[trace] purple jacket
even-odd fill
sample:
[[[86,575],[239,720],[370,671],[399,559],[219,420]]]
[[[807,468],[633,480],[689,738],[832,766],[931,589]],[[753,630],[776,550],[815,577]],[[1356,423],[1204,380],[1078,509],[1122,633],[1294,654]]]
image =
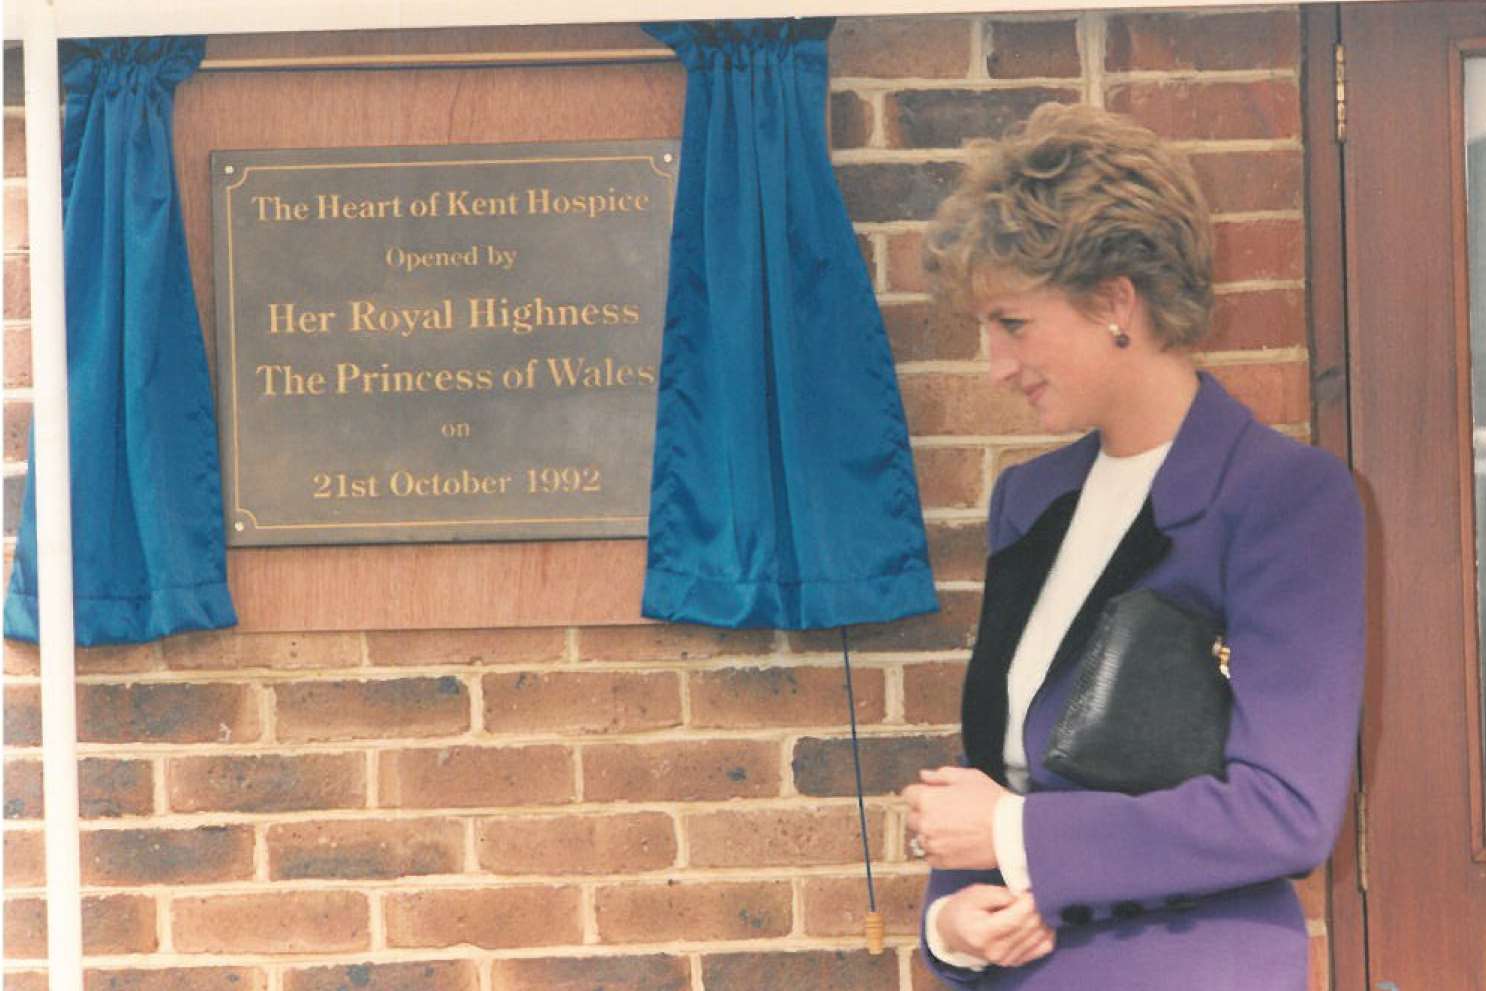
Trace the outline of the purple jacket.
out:
[[[1360,709],[1363,657],[1363,528],[1359,501],[1349,471],[1336,459],[1263,426],[1205,373],[1199,392],[1152,487],[1151,495],[1072,624],[1028,713],[1024,739],[1032,779],[1023,817],[1033,895],[1046,922],[1059,930],[1053,954],[1024,968],[991,968],[980,974],[930,962],[945,983],[964,988],[1029,991],[1193,991],[1305,991],[1308,934],[1289,876],[1304,874],[1326,861],[1347,799]],[[1227,781],[1204,777],[1139,797],[1085,790],[1040,765],[1053,725],[1066,704],[1077,655],[1106,599],[1134,587],[1147,587],[1223,620],[1232,652],[1233,713],[1227,748]],[[1077,495],[1099,448],[1093,435],[1001,474],[991,499],[989,558],[980,629],[965,683],[963,735],[968,762],[1004,782],[1001,753],[1006,721],[1006,675],[1018,638],[1070,521]],[[972,882],[1001,883],[997,872],[933,871],[924,904]]]

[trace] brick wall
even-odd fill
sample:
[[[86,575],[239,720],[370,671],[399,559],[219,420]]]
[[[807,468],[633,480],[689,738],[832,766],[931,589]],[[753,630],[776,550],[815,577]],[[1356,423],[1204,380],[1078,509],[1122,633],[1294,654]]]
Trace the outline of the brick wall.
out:
[[[85,943],[93,991],[316,991],[355,987],[386,991],[831,989],[917,991],[931,986],[912,949],[923,868],[904,859],[903,812],[891,797],[919,769],[957,753],[958,692],[978,602],[987,496],[997,471],[1066,439],[1041,435],[1018,400],[987,388],[985,350],[974,324],[934,307],[916,262],[925,221],[953,178],[965,138],[998,133],[1043,100],[1087,101],[1131,112],[1190,151],[1218,217],[1220,286],[1217,328],[1200,360],[1271,423],[1304,437],[1308,419],[1298,15],[1288,10],[1250,13],[845,19],[833,36],[832,134],[839,174],[889,326],[914,439],[942,614],[854,632],[857,716],[863,730],[869,825],[891,950],[876,958],[859,949],[864,898],[835,634],[718,631],[676,626],[469,631],[186,635],[142,647],[78,651]],[[5,990],[45,987],[37,653],[22,644],[5,648]],[[13,544],[30,413],[23,119],[10,59],[4,121],[4,474],[7,557]],[[1324,877],[1301,885],[1315,949],[1313,991],[1327,988]]]

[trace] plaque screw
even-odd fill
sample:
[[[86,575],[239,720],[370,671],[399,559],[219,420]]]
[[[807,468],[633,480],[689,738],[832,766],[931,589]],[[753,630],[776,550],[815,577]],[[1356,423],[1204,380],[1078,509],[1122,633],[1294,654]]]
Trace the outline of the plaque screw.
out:
[[[245,530],[245,524],[239,521],[234,524],[234,528],[237,532],[241,532]]]
[[[670,152],[663,155],[663,162],[669,163],[673,161],[673,156]]]
[[[224,168],[224,172],[227,174],[235,174],[235,166],[231,165],[226,165]]]

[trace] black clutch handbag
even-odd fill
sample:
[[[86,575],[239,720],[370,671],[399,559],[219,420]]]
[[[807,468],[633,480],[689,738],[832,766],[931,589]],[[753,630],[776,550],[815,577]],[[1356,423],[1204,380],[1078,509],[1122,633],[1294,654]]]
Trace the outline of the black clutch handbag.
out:
[[[1171,787],[1197,775],[1225,776],[1224,752],[1233,699],[1228,680],[1228,649],[1216,622],[1176,605],[1146,588],[1115,596],[1107,603],[1079,661],[1071,696],[1053,732],[1043,763],[1057,774],[1091,789],[1137,794]]]

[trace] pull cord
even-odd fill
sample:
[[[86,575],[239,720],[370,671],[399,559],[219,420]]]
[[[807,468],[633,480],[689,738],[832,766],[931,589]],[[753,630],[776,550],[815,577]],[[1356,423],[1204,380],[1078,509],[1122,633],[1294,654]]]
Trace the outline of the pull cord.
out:
[[[849,641],[847,628],[843,626],[841,630],[845,683],[851,734],[851,744],[860,827],[869,909],[865,923],[865,932],[869,953],[876,955],[883,953],[884,935],[884,921],[877,909],[867,819],[865,808],[859,741],[855,713],[855,704],[849,652]]]

